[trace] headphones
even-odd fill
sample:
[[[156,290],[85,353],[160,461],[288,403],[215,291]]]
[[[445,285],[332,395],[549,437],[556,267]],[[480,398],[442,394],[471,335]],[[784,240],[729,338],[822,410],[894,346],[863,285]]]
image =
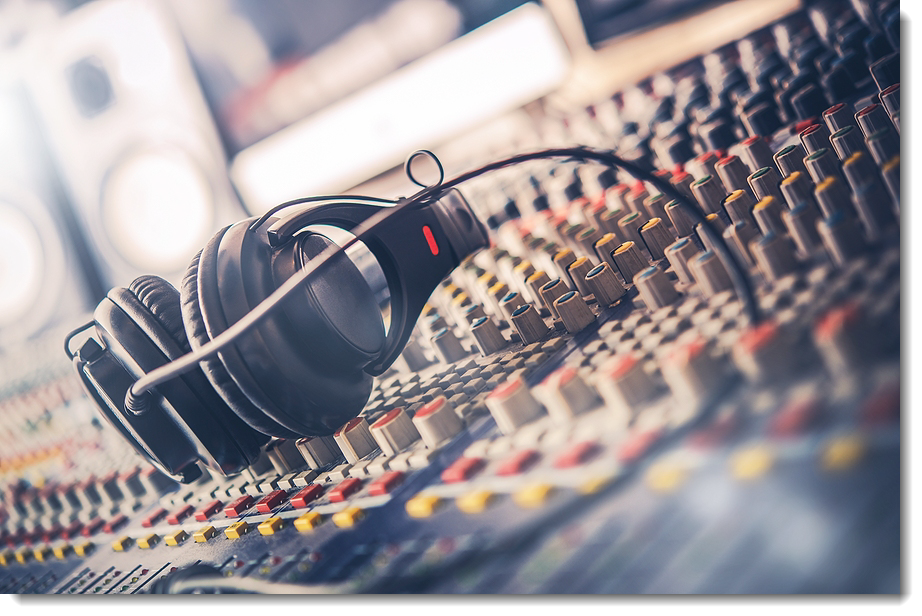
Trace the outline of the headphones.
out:
[[[201,475],[200,462],[225,475],[240,472],[255,461],[270,437],[328,436],[359,413],[367,401],[374,376],[380,375],[398,358],[430,294],[467,256],[489,245],[486,229],[454,186],[483,174],[530,161],[560,158],[570,161],[600,163],[648,183],[677,204],[703,232],[725,265],[752,324],[763,318],[748,273],[700,208],[668,182],[609,151],[577,146],[533,151],[494,161],[445,181],[442,165],[429,150],[414,151],[405,164],[406,174],[423,190],[398,202],[370,197],[309,197],[278,205],[261,217],[247,219],[220,230],[190,263],[179,291],[157,276],[140,276],[126,288],[113,288],[98,306],[91,321],[67,335],[64,344],[85,389],[104,416],[140,454],[178,481],[189,483]],[[371,288],[343,251],[356,240],[362,241],[379,263],[391,295],[391,314],[387,333]],[[414,178],[410,164],[421,154],[430,157],[439,169],[439,180],[430,187]],[[354,239],[339,247],[310,226],[330,225],[352,233]],[[89,328],[95,331],[75,353],[70,349],[72,338]],[[280,218],[273,215],[298,203],[328,202],[300,208]]]
[[[145,457],[176,480],[187,483],[201,476],[200,462],[225,475],[236,473],[253,463],[271,437],[328,436],[361,411],[370,395],[374,376],[380,375],[398,358],[430,294],[468,255],[489,245],[486,229],[456,188],[429,199],[411,199],[385,206],[377,199],[357,197],[298,209],[282,217],[271,216],[286,203],[260,218],[249,218],[219,230],[192,260],[178,290],[159,276],[141,275],[128,286],[111,289],[94,311],[94,320],[71,333],[64,344],[85,389],[107,420]],[[148,373],[203,347],[257,307],[290,278],[335,244],[310,226],[327,225],[351,232],[364,224],[360,239],[381,266],[391,296],[388,332],[372,290],[352,261],[340,250],[272,308],[272,313],[192,369],[172,376],[141,396],[132,394],[132,386]],[[91,329],[93,334],[73,353],[69,342],[79,332]]]

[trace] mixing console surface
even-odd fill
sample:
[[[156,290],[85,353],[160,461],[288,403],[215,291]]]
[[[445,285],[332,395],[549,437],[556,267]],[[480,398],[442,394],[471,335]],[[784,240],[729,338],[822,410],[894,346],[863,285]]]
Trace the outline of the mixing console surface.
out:
[[[0,401],[2,505],[0,592],[9,593],[124,594],[186,590],[383,593],[900,593],[900,351],[899,52],[890,53],[890,23],[899,3],[880,2],[873,30],[847,10],[834,22],[828,13],[796,14],[757,33],[561,121],[545,119],[544,133],[607,146],[651,169],[702,206],[746,269],[764,320],[754,325],[708,239],[653,187],[599,166],[537,163],[478,179],[468,194],[494,229],[492,248],[472,256],[434,293],[400,361],[379,379],[363,412],[330,437],[272,441],[256,465],[234,478],[210,475],[181,486],[144,463],[114,430],[99,424],[53,333],[54,355],[33,344],[40,370],[19,354],[4,356]]]

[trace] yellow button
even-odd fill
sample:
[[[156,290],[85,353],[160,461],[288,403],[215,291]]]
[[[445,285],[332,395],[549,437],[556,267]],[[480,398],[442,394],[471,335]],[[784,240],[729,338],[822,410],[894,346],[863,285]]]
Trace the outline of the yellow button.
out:
[[[204,543],[215,536],[217,532],[214,526],[209,525],[193,533],[193,537],[194,541],[200,543]]]
[[[323,521],[321,514],[311,511],[303,514],[295,520],[294,525],[297,530],[301,532],[308,532],[318,527]]]
[[[249,531],[249,524],[244,520],[239,520],[223,531],[228,539],[238,539],[244,535]]]
[[[178,546],[188,538],[188,533],[184,530],[180,529],[173,533],[168,535],[164,539],[164,543],[169,546]]]
[[[272,535],[283,527],[283,520],[278,517],[270,517],[259,524],[257,528],[260,534],[267,536]]]
[[[72,550],[70,544],[65,543],[55,546],[53,549],[54,556],[60,560],[65,560],[69,554]]]
[[[0,552],[0,565],[6,566],[12,563],[14,558],[12,551],[8,550]]]
[[[160,538],[158,534],[153,533],[149,535],[138,540],[138,546],[143,549],[149,549],[155,546],[159,542]]]
[[[580,485],[579,489],[582,494],[593,494],[598,492],[611,484],[614,479],[614,475],[605,475],[591,478]]]
[[[123,552],[127,550],[134,542],[132,538],[127,536],[125,536],[113,542],[112,547],[114,551]]]
[[[476,490],[459,497],[456,502],[457,507],[463,512],[470,514],[482,513],[495,499],[495,494],[487,490]]]
[[[730,461],[733,474],[736,478],[746,480],[756,479],[762,476],[770,470],[774,462],[774,456],[772,452],[768,447],[757,445],[741,450],[734,454]]]
[[[545,483],[540,483],[525,487],[514,495],[514,499],[517,504],[522,507],[532,508],[541,506],[545,503],[553,491],[553,486]]]
[[[33,554],[37,561],[44,562],[51,553],[51,549],[46,546],[41,546],[33,549]]]
[[[431,516],[441,505],[443,501],[440,497],[430,494],[419,494],[407,502],[405,507],[407,512],[411,517],[418,518],[425,518]]]
[[[91,541],[87,541],[74,547],[74,550],[77,555],[81,557],[85,557],[92,553],[95,548],[95,544]]]
[[[684,481],[687,475],[687,470],[678,464],[667,462],[660,462],[650,467],[646,474],[647,485],[652,489],[659,492],[671,492],[678,488]]]
[[[31,550],[24,548],[19,551],[15,553],[15,558],[20,564],[24,564],[30,560],[31,560],[32,554]]]
[[[360,521],[365,515],[363,509],[354,506],[338,512],[332,515],[332,520],[335,525],[341,528],[347,528],[352,527]]]
[[[822,465],[825,470],[832,471],[842,471],[852,467],[863,457],[866,447],[864,440],[860,437],[856,435],[849,435],[832,439],[825,448],[822,455]]]

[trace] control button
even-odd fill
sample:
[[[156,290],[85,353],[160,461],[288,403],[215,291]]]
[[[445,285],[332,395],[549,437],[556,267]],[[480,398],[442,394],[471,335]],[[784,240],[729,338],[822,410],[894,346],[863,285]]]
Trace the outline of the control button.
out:
[[[678,238],[689,236],[694,230],[694,225],[692,220],[687,213],[679,204],[677,200],[671,200],[665,207],[667,216]],[[694,198],[690,194],[688,197],[689,201]]]
[[[826,250],[833,261],[840,267],[844,267],[850,259],[857,256],[865,250],[865,243],[858,224],[855,219],[846,215],[840,211],[836,211],[830,216],[819,221],[817,226],[819,235]]]
[[[346,500],[361,489],[363,481],[357,478],[349,478],[344,480],[335,487],[328,493],[328,497],[331,502],[342,502]]]
[[[882,106],[875,103],[873,103],[858,111],[855,115],[855,117],[861,132],[866,138],[878,131],[891,126],[889,115]]]
[[[651,266],[634,276],[633,282],[649,311],[654,311],[674,303],[680,297],[674,286],[667,276],[664,271],[655,266]]]
[[[557,468],[569,468],[583,464],[599,453],[600,447],[596,442],[590,441],[584,441],[575,444],[564,451],[555,458],[553,465]]]
[[[743,158],[751,170],[755,171],[773,165],[772,153],[767,141],[763,138],[759,136],[753,136],[746,139],[742,142]]]
[[[507,341],[495,323],[489,317],[483,316],[471,322],[471,331],[483,356],[488,356],[501,350],[507,345]],[[513,296],[519,297],[517,293]]]
[[[611,254],[624,242],[614,233],[608,233],[597,241],[594,247],[595,252],[599,259],[609,265],[613,270],[618,269]]]
[[[738,157],[734,155],[730,155],[721,159],[716,165],[716,170],[723,186],[723,194],[719,195],[722,201],[726,194],[730,194],[738,190],[748,192],[749,188],[747,180],[750,173],[745,163]],[[720,211],[718,209],[711,211]]]
[[[559,319],[560,317],[555,303],[558,298],[570,292],[569,288],[560,278],[550,281],[540,288],[540,292],[543,302],[548,308],[555,319]]]
[[[153,533],[137,540],[137,543],[140,549],[151,549],[159,543],[161,538],[158,534]]]
[[[799,135],[802,144],[808,156],[817,152],[820,150],[829,148],[831,144],[829,142],[830,130],[823,125],[817,124],[812,124],[804,129]]]
[[[640,272],[649,267],[649,263],[642,255],[637,245],[632,241],[627,241],[622,244],[613,252],[612,256],[619,271],[626,284],[632,284],[636,275]]]
[[[391,493],[398,486],[402,483],[405,477],[404,473],[400,471],[389,471],[375,480],[369,487],[368,493],[372,496],[381,496]]]
[[[793,248],[789,240],[784,236],[773,233],[769,233],[751,243],[750,247],[761,272],[769,281],[776,281],[788,274],[794,272],[798,267]]]
[[[312,502],[321,496],[325,489],[323,485],[319,484],[312,484],[303,488],[290,499],[290,502],[294,508],[305,508]]]
[[[812,206],[815,202],[813,196],[814,187],[805,169],[803,172],[799,171],[795,171],[786,177],[780,184],[780,189],[786,201],[788,208],[793,209],[802,203]]]
[[[859,304],[851,302],[832,309],[820,318],[814,328],[814,338],[824,362],[831,373],[837,375],[844,375],[861,367],[867,358],[868,343],[867,338],[868,333],[867,320]]]
[[[730,460],[730,464],[733,475],[737,478],[743,480],[752,480],[757,479],[765,475],[773,466],[775,457],[772,451],[766,446],[758,445],[753,445],[740,450],[733,454]]]
[[[275,490],[265,496],[256,503],[256,510],[261,513],[269,513],[287,500],[287,492],[284,490]]]
[[[210,525],[198,530],[193,533],[193,540],[197,543],[204,543],[216,536],[217,532],[214,526]]]
[[[652,465],[648,470],[645,476],[646,482],[649,487],[656,492],[667,493],[672,492],[679,488],[685,481],[689,472],[684,466],[673,461],[664,460]]]
[[[10,550],[6,550],[1,552],[0,553],[0,565],[5,566],[10,566],[15,559],[14,553]]]
[[[524,344],[531,344],[539,341],[546,337],[550,331],[543,319],[540,317],[531,304],[523,304],[513,311],[511,319],[514,326]]]
[[[51,555],[51,548],[47,546],[40,546],[33,549],[33,555],[35,559],[39,562],[45,562],[47,558]]]
[[[239,517],[254,504],[255,500],[251,495],[246,494],[239,497],[227,505],[224,509],[224,512],[227,518]]]
[[[715,253],[708,251],[699,255],[690,261],[690,267],[700,290],[708,297],[712,297],[720,292],[732,289],[732,282],[725,267]]]
[[[595,379],[594,384],[606,404],[607,409],[619,415],[624,426],[627,426],[635,411],[641,404],[652,398],[656,390],[655,382],[646,372],[637,358],[630,354],[616,356],[602,366]]]
[[[544,505],[554,492],[553,486],[547,483],[538,483],[525,487],[514,494],[513,499],[518,505],[524,508],[536,508]]]
[[[432,516],[443,504],[443,499],[437,495],[431,494],[420,494],[410,499],[406,504],[405,509],[410,516],[416,518],[426,518]]]
[[[193,514],[195,510],[194,506],[191,504],[186,504],[172,514],[167,517],[167,522],[172,525],[177,525]]]
[[[33,556],[32,550],[28,548],[23,548],[13,554],[16,561],[20,564],[25,564],[31,560]]]
[[[128,523],[128,518],[124,514],[120,514],[104,524],[103,528],[103,532],[113,534]]]
[[[553,305],[565,327],[568,333],[574,334],[583,330],[595,321],[595,316],[581,296],[575,291],[568,291],[556,299]]]
[[[665,250],[675,239],[671,231],[667,227],[667,225],[663,218],[655,217],[647,221],[640,229],[640,235],[652,258],[655,262],[665,257]]]
[[[804,176],[808,175],[803,160],[807,155],[805,150],[801,144],[798,143],[787,146],[776,152],[773,158],[776,166],[779,169],[782,176],[787,177],[799,171]]]
[[[460,341],[450,329],[444,327],[435,332],[431,339],[434,349],[441,360],[445,363],[454,363],[466,357],[468,353],[462,346]]]
[[[851,106],[844,103],[838,103],[825,110],[822,115],[828,129],[831,133],[847,126],[854,125],[855,121]]]
[[[164,543],[169,546],[178,546],[182,543],[187,539],[189,535],[185,530],[180,529],[165,536],[164,539]]]
[[[341,453],[332,437],[306,437],[297,440],[296,444],[298,449],[310,468],[315,470],[325,466],[341,457]]]
[[[710,175],[706,175],[692,184],[691,187],[697,201],[703,210],[707,213],[713,213],[720,211],[720,205],[725,196],[724,188],[719,183],[716,178]]]
[[[580,294],[588,297],[591,293],[589,286],[585,279],[587,273],[593,268],[594,264],[586,257],[579,257],[572,262],[568,267],[567,271],[570,277]]]
[[[321,525],[323,521],[322,515],[316,512],[309,511],[296,518],[294,522],[295,528],[300,532],[308,532],[312,531]]]
[[[239,520],[224,530],[225,536],[229,539],[238,539],[249,532],[251,526],[244,520]]]
[[[553,258],[553,262],[557,268],[559,275],[568,280],[569,286],[574,283],[569,273],[569,266],[578,259],[572,250],[568,248],[564,248],[558,252]]]
[[[260,523],[257,527],[258,532],[262,535],[267,536],[273,535],[280,530],[285,525],[281,518],[273,516]]]
[[[772,321],[766,321],[743,331],[733,348],[733,358],[738,368],[751,382],[769,382],[776,381],[789,374],[794,365],[793,348],[777,323]]]
[[[195,520],[202,522],[206,521],[215,515],[221,510],[223,503],[221,500],[214,500],[195,512],[193,516]]]
[[[496,499],[496,495],[492,491],[480,489],[463,495],[457,498],[456,505],[462,512],[469,514],[483,513]]]
[[[482,469],[485,465],[485,461],[479,458],[460,457],[442,472],[441,479],[444,483],[454,483],[466,481]]]
[[[502,299],[500,306],[507,318],[511,319],[513,312],[519,307],[525,304],[527,302],[519,292],[511,292]]]
[[[507,476],[520,474],[532,466],[539,460],[540,456],[536,450],[523,450],[515,453],[510,457],[502,461],[495,469],[495,474],[502,476]]]
[[[841,175],[839,169],[839,159],[827,148],[822,148],[807,156],[804,161],[808,172],[814,184],[819,184],[828,177],[835,177],[841,180]]]
[[[134,543],[134,539],[128,536],[125,536],[112,543],[112,550],[119,552],[123,552],[129,549]],[[144,538],[145,540],[151,537],[155,537],[158,535],[154,534]],[[145,547],[149,548],[151,544],[150,544],[145,541]],[[140,544],[142,540],[139,540],[139,546]]]
[[[789,437],[803,435],[820,417],[822,406],[817,398],[811,397],[794,399],[788,403],[773,416],[770,423],[770,433],[777,437]]]
[[[81,543],[74,546],[74,550],[77,555],[81,557],[86,557],[90,555],[95,549],[95,544],[89,540],[85,542]]]
[[[485,399],[485,404],[502,432],[507,435],[515,432],[519,427],[528,423],[542,414],[542,408],[532,396],[520,377],[514,377],[494,389]]]
[[[356,417],[345,424],[334,433],[334,439],[339,446],[349,464],[354,464],[367,455],[377,449],[377,444],[372,436],[366,420],[362,417]]]
[[[572,418],[593,408],[599,404],[600,400],[596,394],[579,375],[575,369],[569,366],[564,366],[545,378],[543,382],[533,390],[535,395],[545,406],[549,415],[558,423],[568,423]]]
[[[768,196],[761,199],[755,206],[752,211],[754,219],[763,235],[766,235],[770,233],[781,234],[785,231],[781,216],[783,210],[785,209],[781,202],[772,196]]]
[[[530,275],[526,280],[526,284],[529,288],[531,292],[531,296],[537,301],[539,301],[549,310],[551,309],[545,302],[541,293],[541,288],[551,281],[547,273],[541,270],[538,270]],[[514,310],[513,317],[514,318],[515,311]]]
[[[168,511],[164,508],[160,508],[150,514],[141,521],[141,527],[148,528],[152,527],[164,519],[168,515]]]
[[[335,526],[342,528],[350,528],[354,526],[365,517],[364,509],[354,506],[333,514],[332,519]]]
[[[392,456],[405,449],[420,438],[420,434],[411,419],[402,408],[395,408],[380,417],[370,428],[370,432],[377,444],[386,456]]]
[[[779,186],[781,181],[776,170],[772,167],[763,167],[749,176],[748,181],[751,189],[756,200],[760,201],[770,196],[775,198],[778,203],[783,203],[783,198]]]
[[[685,284],[694,284],[694,279],[687,262],[699,252],[694,243],[687,237],[683,237],[672,244],[665,251],[665,255],[674,272],[680,281]]]
[[[864,439],[858,435],[848,435],[833,438],[825,447],[822,453],[821,463],[824,470],[831,471],[843,471],[852,468],[859,462],[866,452],[866,445]]]
[[[439,396],[418,410],[412,420],[427,448],[436,449],[439,445],[455,436],[464,428],[460,419],[444,396]]]
[[[64,543],[58,545],[53,548],[53,553],[56,558],[60,560],[65,560],[73,550],[72,546],[68,543]]]
[[[620,299],[624,295],[625,291],[623,286],[618,280],[608,263],[603,263],[586,272],[586,281],[589,286],[590,291],[595,298],[599,306],[603,308],[610,306]]]
[[[847,126],[837,131],[831,135],[830,140],[834,150],[840,161],[844,161],[857,152],[865,152],[866,150],[864,138],[858,129],[853,126]]]
[[[752,267],[754,263],[750,248],[751,243],[757,238],[758,234],[754,224],[750,224],[740,221],[728,226],[725,230],[723,236],[739,260],[748,267]]]
[[[693,409],[697,408],[715,394],[724,377],[724,369],[710,353],[704,340],[698,339],[679,346],[661,362],[661,371],[664,379],[669,386],[678,405]]]

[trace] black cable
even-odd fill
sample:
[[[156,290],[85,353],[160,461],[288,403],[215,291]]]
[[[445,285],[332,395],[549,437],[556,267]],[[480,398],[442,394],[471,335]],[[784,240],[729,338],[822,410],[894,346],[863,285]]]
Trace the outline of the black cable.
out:
[[[702,225],[723,263],[729,265],[728,272],[738,296],[745,305],[752,325],[760,322],[761,316],[752,286],[743,268],[734,254],[730,251],[721,234],[716,232],[699,209],[689,200],[665,181],[608,151],[595,150],[582,146],[547,149],[518,155],[496,161],[423,189],[413,196],[381,210],[353,229],[351,238],[342,245],[331,245],[289,278],[255,308],[219,335],[197,349],[144,375],[129,388],[128,396],[137,397],[162,383],[194,368],[200,362],[216,354],[259,323],[279,307],[284,299],[331,259],[344,252],[386,219],[405,208],[439,199],[456,186],[486,173],[530,161],[555,158],[596,162],[625,170],[636,178],[648,182],[679,204],[696,225]],[[292,204],[326,200],[330,197],[309,197],[278,205],[270,211],[277,211]],[[435,158],[428,150],[412,153],[408,162],[423,152]],[[373,197],[363,198],[372,201],[387,202]],[[342,197],[341,200],[353,200],[357,197]],[[271,214],[266,214],[260,220],[268,219]]]

